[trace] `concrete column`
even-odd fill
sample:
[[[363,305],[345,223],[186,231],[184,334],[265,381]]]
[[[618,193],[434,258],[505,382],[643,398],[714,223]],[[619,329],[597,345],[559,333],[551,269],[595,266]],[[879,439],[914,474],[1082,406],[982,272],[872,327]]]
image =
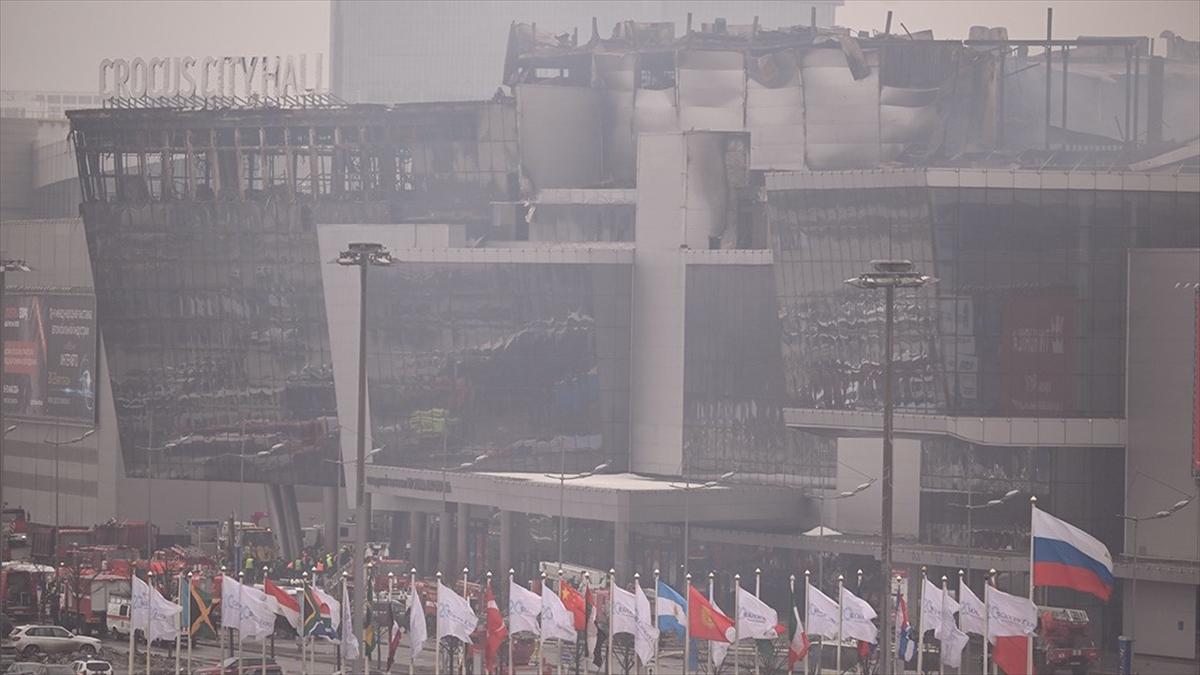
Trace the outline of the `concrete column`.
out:
[[[338,551],[339,523],[339,508],[338,501],[340,489],[336,486],[322,488],[322,500],[324,519],[324,542],[325,550],[336,555]]]
[[[445,574],[451,573],[453,568],[452,550],[453,532],[452,518],[449,511],[450,506],[447,504],[447,509],[439,514],[437,534],[438,538],[438,554],[434,571],[440,570]]]
[[[457,505],[456,529],[456,569],[460,570],[465,567],[469,566],[468,555],[468,542],[470,511],[470,506],[464,502]]]
[[[620,582],[624,583],[631,574],[630,547],[630,527],[627,521],[614,521],[614,540],[613,567],[616,571]]]
[[[409,520],[407,512],[393,511],[389,515],[389,544],[392,558],[399,558],[408,557],[407,552],[406,545],[408,541]]]
[[[409,543],[410,547],[409,558],[411,564],[418,569],[419,573],[424,574],[426,567],[426,561],[424,560],[426,531],[426,514],[412,510],[409,514]]]
[[[498,574],[507,574],[508,570],[513,567],[512,554],[513,532],[513,512],[502,510],[499,513],[500,542],[499,561],[499,567]]]

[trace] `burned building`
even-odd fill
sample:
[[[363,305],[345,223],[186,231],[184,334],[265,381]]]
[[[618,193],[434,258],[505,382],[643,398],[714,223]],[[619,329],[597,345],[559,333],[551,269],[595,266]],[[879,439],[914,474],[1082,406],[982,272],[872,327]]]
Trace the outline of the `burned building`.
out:
[[[965,42],[820,28],[802,25],[779,29],[714,20],[687,25],[621,22],[609,37],[511,25],[501,91],[491,101],[373,105],[328,100],[155,102],[71,113],[99,314],[127,472],[268,482],[283,505],[295,484],[333,486],[342,479],[329,461],[352,460],[358,287],[353,274],[327,262],[349,241],[388,245],[399,264],[371,275],[367,346],[372,460],[365,473],[373,502],[418,567],[527,568],[554,557],[554,517],[567,520],[565,551],[575,563],[621,570],[743,569],[800,570],[817,554],[873,556],[878,548],[879,486],[830,505],[826,501],[879,473],[883,300],[844,285],[876,258],[906,258],[941,282],[902,297],[897,310],[897,565],[912,571],[929,562],[979,575],[990,567],[1019,579],[1028,564],[1028,525],[1017,502],[979,513],[969,528],[965,508],[1016,490],[1093,532],[1114,551],[1129,551],[1111,495],[1133,487],[1126,430],[1126,343],[1137,314],[1126,261],[1134,250],[1199,248],[1200,192],[1195,118],[1166,91],[1196,91],[1200,71],[1185,49],[1154,56],[1143,39],[1016,40],[1000,29],[979,29]],[[1172,597],[1171,617],[1195,627],[1197,566],[1159,536],[1142,542],[1154,563],[1141,578]],[[1113,608],[1087,606],[1107,646],[1122,624]],[[1182,450],[1152,463],[1185,467],[1160,481],[1195,490]],[[1152,649],[1194,659],[1196,642],[1185,633]],[[583,472],[601,463],[606,471],[562,482],[545,472]],[[847,533],[836,539],[803,535],[818,524]],[[732,470],[734,482],[692,491]],[[1129,579],[1133,567],[1118,555],[1117,577]],[[1196,506],[1177,517],[1196,523]]]

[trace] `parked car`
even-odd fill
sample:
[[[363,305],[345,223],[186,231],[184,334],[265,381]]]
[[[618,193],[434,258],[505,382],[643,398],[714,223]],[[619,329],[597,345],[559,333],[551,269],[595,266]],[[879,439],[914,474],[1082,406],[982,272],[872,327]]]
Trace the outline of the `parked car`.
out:
[[[240,658],[241,664],[241,674],[246,675],[282,675],[283,671],[273,659],[254,656],[245,656]],[[224,660],[219,666],[195,670],[196,675],[239,675],[239,657],[231,657]]]
[[[110,663],[106,661],[94,659],[86,659],[73,662],[72,667],[72,671],[73,675],[111,675],[113,669]]]
[[[101,641],[92,637],[76,635],[61,626],[49,625],[27,625],[18,627],[10,634],[12,649],[27,659],[42,653],[68,653],[77,652],[86,656],[94,656],[99,652]]]

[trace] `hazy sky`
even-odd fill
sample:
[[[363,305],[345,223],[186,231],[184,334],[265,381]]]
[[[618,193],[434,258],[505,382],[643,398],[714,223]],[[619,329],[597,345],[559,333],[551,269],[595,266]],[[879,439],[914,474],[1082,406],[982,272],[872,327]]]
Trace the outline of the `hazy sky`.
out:
[[[170,2],[85,0],[0,0],[0,88],[96,91],[98,62],[105,57],[328,53],[329,0],[175,0]],[[937,37],[964,37],[970,25],[1008,26],[1010,38],[1044,37],[1046,6],[1053,6],[1056,38],[1082,35],[1143,35],[1155,37],[1166,28],[1195,41],[1200,35],[1200,3],[1195,0],[1046,1],[848,0],[837,12],[838,24],[863,30],[882,29],[887,10],[894,11],[894,33],[902,22],[912,31],[931,27]],[[474,29],[507,31],[507,25]]]

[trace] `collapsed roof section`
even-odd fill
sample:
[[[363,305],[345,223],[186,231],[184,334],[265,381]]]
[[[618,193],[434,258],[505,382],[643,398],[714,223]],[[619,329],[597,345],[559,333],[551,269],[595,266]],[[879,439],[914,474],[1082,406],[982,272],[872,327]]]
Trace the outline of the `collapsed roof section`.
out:
[[[1145,38],[1081,38],[1073,40],[1010,40],[1004,28],[973,27],[969,40],[935,40],[929,30],[903,36],[857,34],[842,28],[733,26],[719,19],[696,30],[677,37],[674,23],[620,22],[604,40],[593,22],[591,38],[582,43],[577,33],[548,33],[529,23],[511,25],[503,79],[517,99],[523,193],[560,188],[633,187],[638,134],[693,130],[749,131],[752,170],[841,170],[938,163],[959,155],[1057,148],[1121,151],[1143,138],[1152,142],[1163,139],[1164,58],[1149,56]],[[1177,75],[1193,90],[1199,78],[1188,62]],[[1055,88],[1045,84],[1048,69]],[[1097,72],[1106,81],[1097,89]]]

